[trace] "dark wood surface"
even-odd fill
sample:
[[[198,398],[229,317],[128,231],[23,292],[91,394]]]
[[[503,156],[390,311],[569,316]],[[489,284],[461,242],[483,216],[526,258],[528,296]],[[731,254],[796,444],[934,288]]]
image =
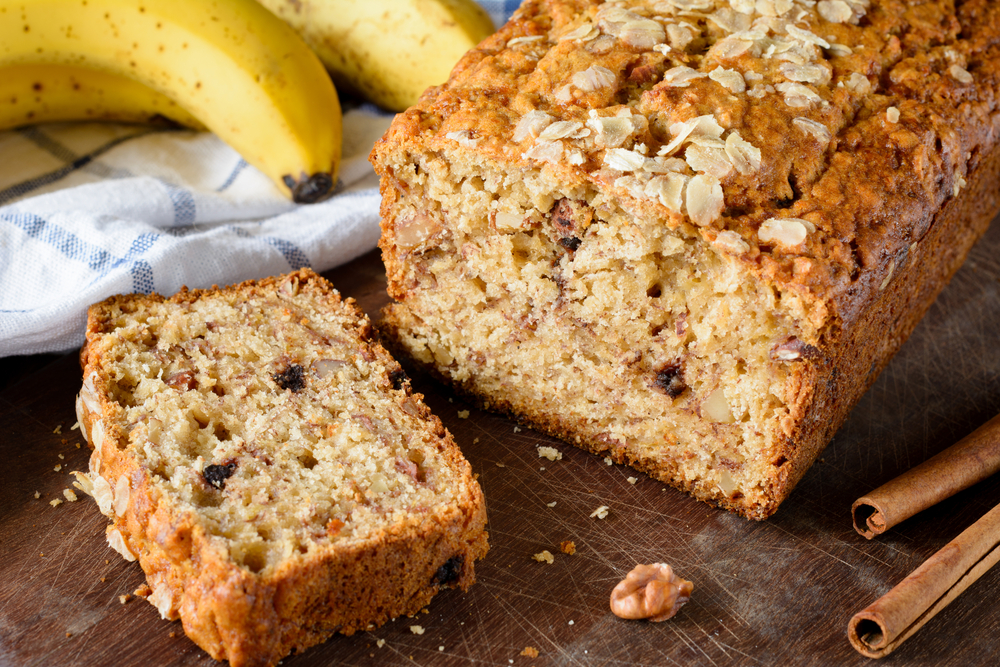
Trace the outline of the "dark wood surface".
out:
[[[417,378],[414,383],[456,438],[478,475],[488,503],[491,552],[477,567],[478,583],[467,592],[443,591],[425,612],[352,637],[339,637],[282,662],[289,667],[320,665],[863,665],[870,662],[853,651],[846,638],[847,621],[1000,500],[1000,483],[993,478],[906,522],[877,540],[867,541],[851,529],[851,501],[961,438],[1000,411],[1000,225],[995,225],[784,506],[768,522],[752,523],[706,506],[625,467],[605,465],[604,461],[470,406],[441,386]],[[75,356],[48,357],[1,361],[0,414],[0,665],[209,665],[215,663],[185,637],[179,623],[162,622],[154,608],[142,600],[118,601],[144,582],[138,565],[126,563],[104,543],[104,520],[91,500],[49,506],[70,484],[69,470],[86,469],[88,453],[74,424],[73,400],[81,379]],[[988,573],[882,665],[996,665],[1000,660],[1000,607],[994,603],[1000,570]],[[667,562],[696,585],[692,599],[673,620],[656,624],[616,619],[607,608],[610,590],[636,563]],[[354,296],[370,314],[386,301],[383,272],[376,252],[327,274],[345,295]],[[538,444],[557,446],[564,457],[553,462],[537,457]],[[554,564],[538,563],[531,557],[545,549],[555,554]],[[575,556],[558,551],[562,540],[575,541]],[[605,520],[589,517],[600,504],[611,508]],[[541,654],[533,659],[519,654],[530,645]],[[410,632],[412,624],[424,627],[422,636]]]

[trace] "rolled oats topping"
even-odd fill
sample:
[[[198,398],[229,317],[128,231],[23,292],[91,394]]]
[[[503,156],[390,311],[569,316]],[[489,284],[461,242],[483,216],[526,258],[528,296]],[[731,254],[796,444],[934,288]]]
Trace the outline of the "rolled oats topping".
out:
[[[543,111],[535,110],[524,115],[519,121],[516,126],[512,137],[513,141],[518,143],[529,137],[537,138],[543,129],[555,121],[554,117]]]
[[[719,180],[711,175],[699,174],[691,179],[687,186],[686,199],[687,214],[696,225],[707,226],[719,217],[724,207],[723,191]]]
[[[746,83],[742,74],[734,69],[727,69],[720,66],[711,71],[708,75],[710,79],[718,83],[733,93],[743,93],[746,89]]]
[[[807,220],[796,218],[770,218],[763,223],[758,232],[758,237],[762,243],[769,244],[775,243],[785,247],[794,247],[804,242],[808,234],[815,231],[815,226]]]
[[[832,136],[828,128],[823,124],[808,118],[802,117],[795,117],[792,122],[795,127],[812,136],[818,141],[824,144],[828,144],[831,140]]]
[[[616,74],[609,69],[602,66],[595,65],[573,75],[571,83],[583,92],[591,92],[603,88],[607,88],[613,86],[617,80]]]
[[[817,11],[824,20],[834,23],[845,23],[853,19],[854,13],[850,5],[843,0],[820,0],[816,6]]]
[[[966,69],[956,64],[950,66],[948,71],[952,78],[953,78],[960,83],[968,85],[974,82],[973,76]]]

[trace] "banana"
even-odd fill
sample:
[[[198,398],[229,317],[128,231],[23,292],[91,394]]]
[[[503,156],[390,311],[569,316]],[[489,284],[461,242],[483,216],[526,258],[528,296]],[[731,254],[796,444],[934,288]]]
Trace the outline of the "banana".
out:
[[[52,64],[84,66],[133,79],[171,98],[271,178],[298,203],[316,202],[332,192],[340,157],[341,114],[336,92],[322,64],[296,33],[252,0],[0,0],[0,79],[11,65]]]
[[[339,87],[357,92],[384,108],[400,112],[413,104],[428,86],[443,84],[460,57],[495,30],[490,17],[474,0],[258,0],[299,32],[327,67]]]
[[[193,129],[204,130],[204,125],[166,96],[128,78],[93,69],[68,65],[32,64],[28,65],[13,65],[0,70],[0,129],[39,123],[78,120],[113,121],[132,123],[152,123],[166,121]]]

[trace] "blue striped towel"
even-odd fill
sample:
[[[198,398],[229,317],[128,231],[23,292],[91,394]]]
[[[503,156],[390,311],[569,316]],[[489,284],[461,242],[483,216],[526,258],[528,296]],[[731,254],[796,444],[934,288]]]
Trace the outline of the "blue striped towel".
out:
[[[337,195],[320,204],[300,206],[290,203],[269,180],[211,133],[110,124],[65,123],[0,131],[0,357],[69,350],[83,343],[87,306],[114,294],[134,292],[172,294],[185,284],[193,289],[283,273],[306,266],[322,272],[374,249],[378,238],[379,183],[367,159],[375,141],[384,133],[393,115],[368,104],[345,109],[343,158]],[[516,8],[517,0],[480,0],[499,27]]]

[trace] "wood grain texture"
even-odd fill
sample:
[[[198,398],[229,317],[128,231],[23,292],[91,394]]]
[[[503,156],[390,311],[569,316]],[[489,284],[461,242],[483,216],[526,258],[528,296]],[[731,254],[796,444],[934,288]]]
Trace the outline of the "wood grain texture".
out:
[[[867,393],[823,455],[772,519],[756,524],[710,508],[625,467],[614,465],[466,404],[442,386],[417,378],[414,383],[456,438],[480,478],[488,505],[492,551],[477,567],[478,583],[467,592],[445,591],[415,618],[400,618],[372,632],[338,638],[283,661],[285,666],[338,665],[870,665],[850,647],[845,633],[848,620],[1000,501],[1000,481],[990,478],[870,541],[853,532],[849,508],[853,500],[962,438],[1000,411],[1000,226],[994,225],[895,359]],[[104,520],[90,499],[49,506],[70,484],[69,470],[86,468],[88,453],[73,425],[73,399],[82,378],[74,355],[69,355],[3,390],[0,399],[0,633],[0,665],[216,665],[184,636],[179,623],[162,622],[154,608],[143,600],[118,601],[143,583],[142,572],[105,546]],[[993,665],[1000,661],[1000,612],[991,593],[1000,583],[1000,570],[988,573],[881,665]],[[674,619],[659,624],[619,620],[607,608],[611,589],[636,563],[666,561],[696,586],[691,600]],[[326,275],[371,314],[387,301],[381,264],[376,252]],[[539,459],[537,445],[556,446],[562,460]],[[552,565],[536,562],[531,556],[547,548],[556,558]],[[562,540],[575,541],[576,556],[558,551]],[[589,517],[600,504],[611,508],[605,520]],[[519,655],[528,645],[540,651],[535,659]],[[422,625],[425,634],[412,634],[410,625]]]

